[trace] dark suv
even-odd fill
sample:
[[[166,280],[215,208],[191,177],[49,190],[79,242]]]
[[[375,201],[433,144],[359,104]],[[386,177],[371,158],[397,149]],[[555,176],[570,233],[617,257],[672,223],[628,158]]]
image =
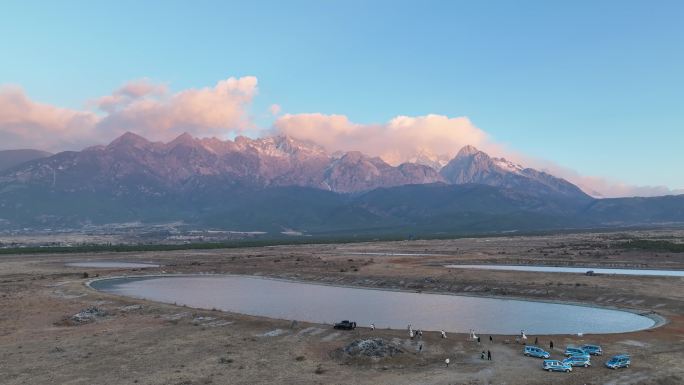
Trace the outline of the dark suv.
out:
[[[344,320],[342,321],[334,324],[334,329],[352,330],[356,328],[356,322],[352,322],[348,320]]]

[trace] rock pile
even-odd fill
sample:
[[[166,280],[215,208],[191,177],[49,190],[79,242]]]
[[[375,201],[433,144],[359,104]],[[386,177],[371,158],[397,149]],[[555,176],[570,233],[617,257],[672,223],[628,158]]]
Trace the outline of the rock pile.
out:
[[[97,317],[105,317],[108,313],[103,309],[99,308],[95,306],[90,307],[86,308],[75,314],[70,318],[72,322],[79,324],[86,323],[94,321]]]
[[[404,352],[395,345],[387,342],[380,338],[374,338],[372,339],[359,339],[352,342],[350,344],[343,348],[344,354],[354,357],[362,356],[379,358],[390,357]]]

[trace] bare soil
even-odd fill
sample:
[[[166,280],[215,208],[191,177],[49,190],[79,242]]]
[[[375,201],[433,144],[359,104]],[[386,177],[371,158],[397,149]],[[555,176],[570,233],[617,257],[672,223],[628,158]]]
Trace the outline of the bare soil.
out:
[[[460,384],[684,384],[684,277],[588,276],[578,274],[445,269],[442,265],[464,263],[534,264],[677,269],[684,269],[684,254],[620,249],[613,246],[626,238],[684,240],[684,233],[672,230],[625,233],[591,233],[528,237],[503,237],[324,245],[288,246],[202,251],[1,256],[0,261],[0,384]],[[545,348],[554,341],[554,356],[559,358],[567,344],[600,343],[607,354],[592,359],[593,368],[577,368],[571,373],[548,373],[541,370],[541,360],[524,357],[513,336],[483,336],[481,344],[468,340],[466,335],[451,334],[443,340],[437,332],[426,332],[421,340],[410,340],[405,330],[371,330],[363,326],[353,331],[338,331],[327,325],[268,319],[208,310],[202,310],[113,296],[86,287],[87,279],[128,274],[155,274],[164,273],[223,273],[257,275],[357,286],[582,303],[658,314],[668,321],[661,327],[632,333],[576,336],[528,336]],[[404,352],[386,358],[348,357],[335,352],[359,338],[381,338],[402,348]],[[84,260],[159,262],[162,266],[154,269],[89,269],[66,267],[63,263]],[[629,369],[609,370],[602,364],[612,353],[631,353],[633,365]],[[107,312],[89,322],[74,322],[70,317],[92,305]],[[482,350],[491,350],[493,361],[479,359]],[[450,357],[449,368],[443,361]]]

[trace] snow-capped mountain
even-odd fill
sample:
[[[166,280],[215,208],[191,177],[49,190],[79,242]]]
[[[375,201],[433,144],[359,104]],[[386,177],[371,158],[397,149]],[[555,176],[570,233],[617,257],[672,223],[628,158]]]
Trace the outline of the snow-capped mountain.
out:
[[[564,180],[534,169],[526,168],[501,158],[493,158],[472,146],[464,146],[454,158],[442,167],[444,160],[424,151],[416,161],[393,166],[377,157],[371,157],[356,151],[331,154],[319,145],[285,136],[277,136],[252,139],[241,136],[232,141],[213,138],[200,139],[184,134],[167,143],[149,141],[141,136],[127,132],[106,146],[94,146],[79,152],[64,152],[28,163],[5,174],[1,181],[49,185],[53,188],[71,191],[105,188],[123,192],[137,191],[154,194],[169,190],[187,189],[206,178],[255,187],[282,186],[303,186],[343,193],[368,191],[376,188],[441,182],[452,184],[478,183],[499,187],[521,189],[538,194],[555,193],[581,197],[585,195],[579,188]]]
[[[234,141],[212,138],[198,139],[184,133],[169,143],[152,142],[138,135],[128,132],[105,146],[90,147],[80,152],[65,152],[28,164],[1,177],[1,181],[49,185],[53,188],[71,190],[94,190],[105,188],[129,192],[136,191],[153,194],[169,190],[187,189],[207,178],[233,184],[248,185],[254,187],[283,186],[304,186],[339,192],[356,192],[407,184],[442,182],[441,176],[430,167],[417,164],[403,164],[395,168],[379,158],[372,158],[359,152],[348,152],[336,157],[329,154],[321,147],[313,143],[301,141],[285,136],[278,136],[253,139],[238,136]]]
[[[564,196],[585,199],[590,198],[581,189],[564,179],[555,177],[547,173],[519,165],[502,158],[494,158],[472,146],[465,146],[458,153],[458,155],[439,171],[447,183],[460,184],[474,183],[506,188],[522,190],[530,194],[543,196],[557,194]]]
[[[423,159],[393,166],[380,159],[355,151],[330,154],[322,146],[284,136],[255,139],[239,137],[234,140],[200,139],[184,134],[167,143],[153,142],[135,134],[127,133],[105,146],[93,146],[80,151],[69,151],[19,164],[0,173],[0,228],[83,226],[90,223],[182,221],[199,226],[280,231],[288,229],[354,234],[358,231],[370,232],[425,231],[442,234],[446,231],[464,232],[673,223],[684,222],[683,197],[616,199],[593,199],[565,180],[487,154],[471,146],[465,147],[442,168],[438,161],[433,168],[422,163],[435,157],[425,152]]]

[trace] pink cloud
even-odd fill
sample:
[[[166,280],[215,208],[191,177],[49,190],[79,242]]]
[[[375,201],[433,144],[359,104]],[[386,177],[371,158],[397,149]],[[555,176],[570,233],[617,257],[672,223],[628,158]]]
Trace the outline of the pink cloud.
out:
[[[213,87],[183,90],[176,93],[170,93],[166,85],[154,83],[146,79],[130,82],[110,94],[97,99],[90,106],[99,108],[104,114],[99,114],[94,110],[76,110],[61,108],[33,101],[19,87],[4,87],[0,89],[0,128],[1,148],[32,148],[56,151],[67,149],[76,150],[94,144],[106,143],[126,131],[134,131],[153,140],[169,140],[184,132],[200,137],[211,136],[226,136],[232,133],[240,133],[252,127],[247,111],[258,90],[256,77],[247,76],[240,78],[233,77],[220,81]]]
[[[163,87],[144,83],[130,83],[106,98],[100,98],[99,105],[108,113],[97,126],[107,132],[133,130],[142,135],[155,140],[167,140],[185,132],[198,136],[224,136],[232,132],[241,132],[252,127],[247,112],[249,106],[257,92],[257,80],[254,76],[238,78],[229,78],[218,82],[215,86],[198,89],[190,89],[170,94]]]
[[[142,98],[148,96],[155,96],[160,97],[165,95],[168,93],[168,89],[166,85],[153,83],[150,79],[141,79],[126,83],[126,84],[115,91],[110,95],[104,96],[96,100],[94,104],[102,110],[111,113],[131,102],[135,99]]]
[[[440,115],[430,115],[414,117],[398,116],[385,123],[379,124],[359,124],[352,122],[344,115],[326,115],[317,113],[287,114],[280,117],[274,122],[274,127],[277,132],[301,139],[312,141],[324,146],[330,151],[343,151],[358,150],[373,156],[377,156],[394,165],[409,161],[414,161],[429,158],[434,161],[449,161],[464,145],[473,145],[493,156],[505,158],[528,167],[536,168],[565,179],[577,185],[590,195],[598,197],[649,196],[684,193],[684,190],[673,190],[663,186],[634,186],[602,177],[582,175],[573,170],[542,159],[537,159],[512,150],[504,144],[495,141],[484,131],[477,127],[467,117],[458,117],[452,118]]]
[[[79,110],[67,109],[33,101],[18,87],[0,87],[0,149],[29,148],[57,151],[68,149],[78,150],[91,145],[107,143],[125,131],[134,131],[150,139],[167,141],[184,132],[200,137],[214,136],[223,137],[256,129],[247,112],[258,91],[257,78],[250,76],[221,80],[212,87],[171,92],[166,85],[143,79],[129,82],[110,94],[97,99],[91,105],[91,109]],[[317,113],[280,115],[281,107],[274,103],[268,110],[276,117],[273,127],[276,132],[319,143],[332,152],[355,150],[380,157],[392,164],[429,159],[442,163],[449,160],[465,145],[473,145],[495,156],[503,157],[521,164],[543,170],[571,181],[591,195],[604,197],[627,196],[651,196],[684,192],[661,186],[633,186],[606,178],[582,175],[575,171],[544,160],[535,159],[511,150],[505,145],[496,141],[465,117],[449,117],[441,115],[409,116],[398,116],[384,123],[362,124],[352,122],[345,115],[328,115]]]
[[[269,113],[270,111],[271,115],[276,116],[280,114],[282,110],[282,107],[278,104],[272,104],[269,108]]]
[[[437,158],[441,156],[452,157],[464,146],[469,144],[485,148],[493,146],[486,133],[472,124],[468,118],[462,117],[451,118],[440,115],[428,115],[416,117],[398,116],[388,122],[380,124],[358,124],[351,122],[345,115],[327,115],[311,113],[293,115],[287,114],[277,119],[273,126],[280,132],[296,138],[313,141],[322,145],[330,151],[344,151],[357,150],[375,156],[379,156],[389,163],[394,165],[413,160],[419,157],[432,157]]]
[[[28,98],[22,89],[15,87],[2,87],[0,91],[0,136],[2,140],[2,148],[32,148],[52,150],[67,148],[79,148],[97,140],[93,128],[100,118],[93,112],[72,110],[35,102]]]
[[[664,186],[653,186],[633,185],[605,177],[597,176],[583,175],[571,169],[555,165],[549,165],[540,168],[553,175],[561,177],[571,182],[579,187],[588,194],[597,198],[626,197],[643,196],[641,197],[684,194],[684,189],[674,189]]]

